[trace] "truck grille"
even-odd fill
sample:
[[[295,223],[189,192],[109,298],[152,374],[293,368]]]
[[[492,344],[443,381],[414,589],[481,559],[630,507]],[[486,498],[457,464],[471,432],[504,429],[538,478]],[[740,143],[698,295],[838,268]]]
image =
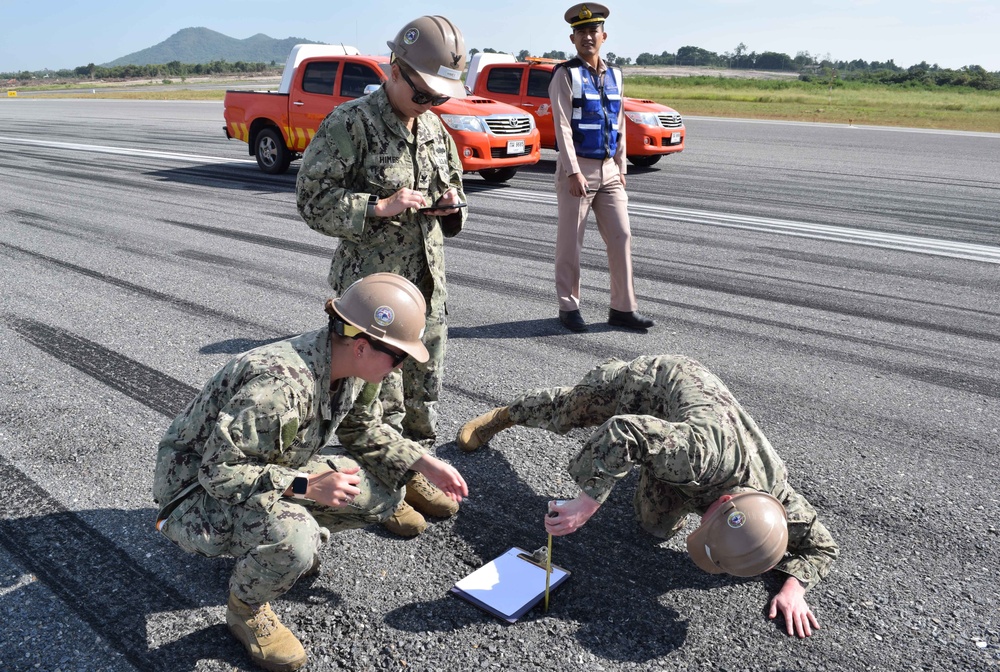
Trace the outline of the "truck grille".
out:
[[[681,117],[679,114],[660,114],[657,115],[661,126],[667,128],[679,128],[683,125]]]
[[[509,157],[530,155],[534,146],[526,144],[524,153],[520,154],[511,154],[507,153],[506,148],[491,148],[491,157],[495,159],[507,158]]]
[[[528,134],[531,130],[531,120],[529,116],[525,115],[492,115],[485,118],[486,124],[492,134],[500,136],[521,135]]]

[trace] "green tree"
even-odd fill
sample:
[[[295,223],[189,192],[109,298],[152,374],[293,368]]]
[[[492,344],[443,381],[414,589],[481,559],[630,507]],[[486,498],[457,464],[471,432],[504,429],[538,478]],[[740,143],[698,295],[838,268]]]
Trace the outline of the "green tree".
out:
[[[766,70],[796,70],[795,65],[792,60],[787,54],[775,52],[763,52],[756,57],[754,65],[755,68]]]
[[[683,65],[711,65],[718,61],[718,55],[702,48],[691,46],[679,47],[676,56],[677,63]]]
[[[529,50],[523,49],[518,52],[517,59],[518,61],[523,62],[531,55]]]
[[[792,60],[797,69],[801,69],[806,67],[815,65],[817,60],[807,51],[801,51],[796,53],[796,55]]]

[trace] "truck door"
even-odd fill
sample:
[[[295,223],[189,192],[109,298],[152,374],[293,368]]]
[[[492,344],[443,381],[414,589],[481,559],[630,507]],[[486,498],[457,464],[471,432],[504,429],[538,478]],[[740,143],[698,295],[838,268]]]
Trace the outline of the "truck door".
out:
[[[344,65],[341,77],[338,104],[362,96],[366,87],[371,84],[380,85],[384,79],[377,70],[368,64],[348,61]]]
[[[335,61],[323,60],[305,61],[304,67],[300,67],[301,77],[300,82],[294,82],[289,97],[289,122],[290,126],[288,130],[289,146],[293,151],[302,152],[312,138],[322,121],[337,104],[333,96],[339,63]]]
[[[487,97],[519,107],[534,116],[540,135],[542,147],[553,147],[555,142],[554,129],[547,90],[552,71],[542,68],[529,68],[523,64],[513,64],[509,66],[493,64],[487,72],[485,85]],[[527,82],[524,76],[527,71]]]
[[[492,65],[486,74],[486,81],[485,85],[487,93],[483,96],[518,107],[522,107],[522,81],[524,70],[523,65],[514,65],[508,66]],[[530,111],[530,107],[526,108]]]
[[[543,147],[555,147],[555,134],[548,89],[552,76],[552,69],[535,67],[528,70],[528,78],[522,106],[534,114],[536,123],[540,133],[541,142]]]

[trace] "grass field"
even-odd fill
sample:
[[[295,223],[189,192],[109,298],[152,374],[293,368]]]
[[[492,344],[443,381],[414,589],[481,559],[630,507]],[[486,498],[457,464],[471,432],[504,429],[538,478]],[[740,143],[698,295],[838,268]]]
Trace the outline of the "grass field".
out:
[[[625,84],[630,97],[650,99],[673,107],[683,115],[765,119],[960,130],[1000,133],[1000,93],[956,88],[904,88],[839,81],[833,83],[816,81],[744,79],[705,76],[683,77],[665,77],[649,75],[629,76],[626,71]],[[19,89],[23,95],[30,96],[33,91],[46,90],[45,97],[163,100],[222,100],[226,82],[220,82],[218,89],[188,87],[180,83],[137,86],[112,91],[89,87],[69,88],[45,87]]]
[[[122,90],[106,91],[99,89],[74,90],[62,90],[35,97],[44,99],[59,98],[143,100],[223,100],[225,93],[224,89],[192,89],[180,88],[168,90],[147,90],[137,87],[133,90],[123,91]],[[92,90],[97,92],[91,94]]]
[[[866,125],[877,125],[991,132],[1000,132],[1000,93],[956,88],[905,88],[846,82],[806,82],[795,80],[741,80],[713,77],[668,78],[648,76],[625,77],[626,93],[632,97],[651,99],[675,108],[683,115],[791,120]]]

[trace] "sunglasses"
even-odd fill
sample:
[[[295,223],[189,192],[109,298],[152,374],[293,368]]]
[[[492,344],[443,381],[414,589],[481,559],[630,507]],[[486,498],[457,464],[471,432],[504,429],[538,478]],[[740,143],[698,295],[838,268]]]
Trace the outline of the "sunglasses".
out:
[[[418,89],[402,67],[399,67],[399,71],[403,78],[413,91],[412,102],[418,105],[424,105],[429,103],[433,106],[438,106],[449,100],[451,96],[443,95],[433,95],[427,92]]]
[[[397,368],[399,366],[406,360],[409,355],[405,352],[398,352],[389,348],[380,342],[374,339],[362,336],[370,345],[375,350],[390,356],[392,358],[393,368]]]

